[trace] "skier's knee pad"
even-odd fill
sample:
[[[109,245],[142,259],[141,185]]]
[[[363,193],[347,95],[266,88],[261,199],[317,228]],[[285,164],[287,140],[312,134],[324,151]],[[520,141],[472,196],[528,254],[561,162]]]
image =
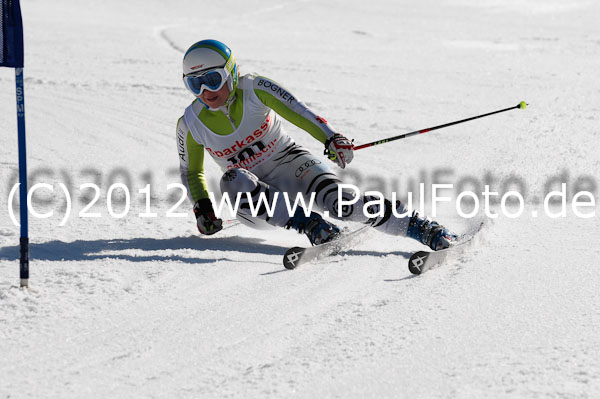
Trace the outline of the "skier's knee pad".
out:
[[[220,183],[220,187],[222,194],[226,193],[233,199],[238,193],[253,192],[259,184],[259,180],[257,176],[245,169],[233,168],[223,174]]]

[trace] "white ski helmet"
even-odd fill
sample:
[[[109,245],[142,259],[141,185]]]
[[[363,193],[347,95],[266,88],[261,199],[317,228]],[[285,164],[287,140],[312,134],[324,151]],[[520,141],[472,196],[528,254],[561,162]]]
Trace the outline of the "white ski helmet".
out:
[[[229,47],[222,43],[216,40],[202,40],[192,45],[186,52],[183,59],[183,78],[185,86],[197,97],[206,89],[213,91],[219,90],[226,82],[232,97],[238,84],[238,73],[237,64],[234,56]],[[211,79],[207,83],[201,79],[199,84],[197,77],[203,75],[212,70],[217,71],[221,78]]]

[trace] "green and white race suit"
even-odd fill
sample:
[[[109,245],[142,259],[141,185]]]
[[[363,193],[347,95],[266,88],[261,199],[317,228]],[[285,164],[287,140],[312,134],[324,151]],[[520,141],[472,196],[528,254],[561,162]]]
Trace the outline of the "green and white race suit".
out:
[[[232,101],[216,110],[209,109],[197,100],[187,107],[177,126],[177,141],[182,182],[187,187],[190,200],[194,203],[209,196],[204,171],[204,154],[208,153],[225,173],[221,180],[221,191],[228,194],[233,199],[238,192],[250,192],[254,201],[264,192],[269,202],[277,203],[273,218],[261,213],[256,218],[249,215],[247,202],[243,198],[238,216],[244,223],[257,226],[265,222],[274,226],[284,226],[289,219],[286,208],[283,204],[283,196],[274,196],[276,192],[287,192],[292,203],[298,194],[302,195],[308,205],[311,193],[316,193],[315,206],[318,210],[327,211],[332,217],[366,223],[387,233],[395,235],[406,235],[408,218],[391,218],[391,203],[386,201],[385,212],[379,217],[370,218],[362,212],[365,198],[360,198],[356,204],[344,208],[342,214],[337,215],[338,191],[339,179],[331,170],[323,157],[316,157],[299,145],[286,133],[282,124],[282,117],[310,134],[322,144],[335,133],[325,119],[317,115],[281,85],[265,77],[256,75],[246,75],[241,77]],[[343,193],[342,198],[348,200],[353,197],[353,193]],[[406,212],[403,204],[396,205],[399,213]]]
[[[323,143],[334,133],[325,120],[318,116],[280,85],[264,77],[252,75],[245,75],[240,78],[234,101],[214,111],[208,109],[197,99],[186,109],[183,117],[179,119],[177,127],[177,140],[182,182],[188,189],[190,199],[194,202],[202,198],[207,198],[207,188],[204,172],[204,154],[208,153],[224,172],[232,168],[241,168],[249,170],[258,176],[265,174],[273,168],[273,155],[288,147],[295,142],[285,133],[282,123],[282,117],[311,134],[316,139]]]

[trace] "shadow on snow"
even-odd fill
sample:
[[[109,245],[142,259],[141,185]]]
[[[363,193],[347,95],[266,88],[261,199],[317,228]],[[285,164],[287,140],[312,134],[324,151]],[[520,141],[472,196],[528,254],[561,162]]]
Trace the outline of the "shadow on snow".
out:
[[[262,239],[243,237],[227,237],[215,239],[190,236],[159,239],[155,238],[146,238],[95,240],[90,241],[78,240],[71,242],[65,242],[56,240],[43,243],[30,243],[30,256],[32,260],[63,261],[77,261],[107,259],[119,259],[135,262],[164,261],[168,260],[194,264],[205,263],[212,263],[223,260],[232,260],[225,258],[202,258],[202,251],[215,251],[251,254],[283,255],[288,248],[274,245],[264,244]],[[116,252],[130,250],[154,251],[169,250],[177,251],[186,249],[198,251],[197,257],[177,254],[154,254],[150,255],[138,254],[117,254],[113,253],[103,254],[104,251]],[[19,246],[0,247],[0,260],[19,260]]]

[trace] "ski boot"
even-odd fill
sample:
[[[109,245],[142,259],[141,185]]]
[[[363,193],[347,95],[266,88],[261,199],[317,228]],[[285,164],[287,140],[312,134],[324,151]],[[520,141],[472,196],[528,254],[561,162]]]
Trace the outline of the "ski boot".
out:
[[[420,218],[417,212],[415,210],[409,222],[407,233],[408,237],[415,239],[423,244],[428,246],[435,251],[447,248],[458,238],[458,236],[449,232],[445,227],[434,221],[432,221],[426,218]]]
[[[288,221],[284,227],[287,229],[293,229],[306,235],[313,246],[322,244],[330,241],[336,238],[340,233],[340,228],[324,220],[318,213],[312,212],[309,216],[305,216],[304,211],[298,207],[293,217]]]

